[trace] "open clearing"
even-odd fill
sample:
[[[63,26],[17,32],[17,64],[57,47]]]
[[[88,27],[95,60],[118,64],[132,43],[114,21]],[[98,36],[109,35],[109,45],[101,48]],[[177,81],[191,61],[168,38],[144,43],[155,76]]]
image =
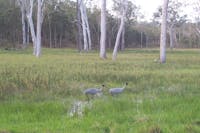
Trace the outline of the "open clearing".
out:
[[[160,64],[156,62],[159,55],[159,50],[148,49],[140,50],[139,49],[133,50],[132,49],[119,53],[117,61],[113,61],[109,58],[106,60],[100,60],[97,52],[85,53],[78,53],[74,50],[66,49],[43,49],[43,55],[40,59],[36,58],[31,54],[32,50],[20,51],[12,51],[0,50],[0,132],[7,133],[110,133],[190,133],[196,133],[200,132],[200,54],[199,50],[175,50],[167,52],[167,64]],[[70,117],[69,112],[74,101],[86,101],[86,98],[82,92],[85,88],[92,87],[98,87],[104,84],[108,87],[104,90],[104,95],[91,101],[91,106],[85,108],[82,117],[78,116]],[[111,97],[108,93],[108,89],[114,87],[121,87],[126,82],[130,83],[129,84],[123,94],[116,97]],[[112,56],[109,52],[108,57]]]

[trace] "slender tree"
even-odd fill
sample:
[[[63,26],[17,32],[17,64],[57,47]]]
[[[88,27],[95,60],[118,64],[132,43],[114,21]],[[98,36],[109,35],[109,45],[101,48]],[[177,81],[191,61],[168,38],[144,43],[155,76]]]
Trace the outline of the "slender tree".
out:
[[[85,5],[84,0],[81,0],[80,3],[80,9],[81,17],[81,21],[83,36],[84,47],[84,51],[92,50],[91,49],[91,38],[89,24],[87,14]]]
[[[119,29],[117,35],[115,45],[113,52],[113,54],[112,59],[115,60],[116,60],[118,48],[120,43],[120,38],[122,35],[124,27],[125,22],[125,18],[127,9],[127,0],[123,0],[125,1],[122,3],[122,12],[123,12],[121,16],[121,21]]]
[[[84,47],[84,51],[88,51],[88,42],[86,29],[86,25],[84,13],[83,0],[81,0],[80,5],[81,16],[81,20],[82,24],[81,22],[82,26],[83,37]]]
[[[167,14],[168,4],[169,0],[163,0],[162,15],[161,31],[160,40],[160,61],[161,63],[165,63],[166,61],[166,41],[167,25]]]
[[[79,52],[82,51],[82,32],[81,23],[81,19],[80,4],[80,0],[77,0],[76,7],[76,11],[77,23],[76,21],[77,29],[77,45]]]
[[[44,7],[43,3],[44,5],[44,0],[38,0],[37,3],[38,7],[37,5],[37,33],[36,48],[36,57],[39,57],[41,54],[41,32],[42,28],[43,16],[43,5]]]
[[[43,18],[44,2],[44,0],[37,0],[37,24],[36,33],[35,31],[35,27],[33,21],[33,12],[34,4],[34,0],[25,0],[24,3],[25,1],[26,13],[27,17],[31,33],[32,40],[34,49],[33,52],[33,54],[37,57],[39,57],[41,54],[41,34]]]
[[[121,42],[121,49],[122,51],[125,50],[125,24],[122,31]]]
[[[182,12],[183,3],[180,2],[176,0],[169,0],[168,5],[167,14],[168,12],[167,25],[167,30],[169,34],[170,42],[170,48],[173,49],[175,45],[177,40],[176,39],[176,29],[181,26],[186,22],[186,19],[187,15],[182,13],[183,11]],[[154,13],[154,19],[156,20],[160,18],[161,18],[162,14],[162,10],[161,6],[158,10],[158,12]]]
[[[25,1],[26,13],[30,29],[32,41],[33,43],[33,55],[36,55],[36,37],[34,25],[33,20],[33,12],[34,0],[27,0]]]
[[[133,24],[134,24],[134,23],[139,15],[139,9],[132,1],[128,0],[127,1],[121,0],[113,0],[114,4],[113,9],[116,13],[118,16],[122,16],[123,14],[124,7],[123,9],[124,3],[126,3],[127,4],[125,8],[126,8],[125,18],[124,20],[124,24],[120,39],[120,45],[119,43],[120,50],[124,50],[125,48],[125,35],[127,27],[128,27]]]
[[[84,19],[86,27],[86,30],[88,42],[88,50],[91,50],[92,48],[91,37],[90,33],[90,29],[88,20],[86,8],[85,4],[83,4],[83,12],[85,17],[84,18],[86,19]]]
[[[102,0],[101,9],[101,30],[100,45],[100,58],[104,59],[107,58],[106,55],[106,0]]]
[[[23,46],[21,47],[25,48],[27,44],[27,29],[30,27],[27,27],[26,22],[26,12],[25,8],[26,4],[25,6],[25,0],[19,0],[17,1],[20,7],[21,12],[21,16],[22,28],[22,34],[23,38],[22,36],[23,39],[22,44]]]

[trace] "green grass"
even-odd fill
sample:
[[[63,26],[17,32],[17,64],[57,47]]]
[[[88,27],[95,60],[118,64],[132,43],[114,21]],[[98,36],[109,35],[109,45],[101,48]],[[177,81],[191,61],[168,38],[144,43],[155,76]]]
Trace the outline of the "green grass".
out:
[[[162,65],[153,61],[159,57],[159,51],[155,49],[146,49],[142,50],[138,49],[132,50],[132,49],[119,53],[117,61],[111,61],[111,53],[108,53],[108,60],[103,60],[99,59],[98,53],[94,51],[90,53],[79,53],[75,50],[69,49],[43,49],[43,54],[41,58],[35,58],[32,54],[31,48],[25,51],[12,51],[0,50],[0,132],[7,133],[160,133],[200,133],[200,54],[199,50],[175,50],[167,52],[167,63]],[[107,87],[103,96],[92,101],[92,107],[85,109],[83,117],[69,117],[69,111],[73,102],[77,100],[85,101],[86,99],[82,92],[86,87],[98,87],[105,83]],[[121,86],[127,81],[129,84],[124,93],[116,97],[111,97],[108,93],[108,88],[113,87]]]

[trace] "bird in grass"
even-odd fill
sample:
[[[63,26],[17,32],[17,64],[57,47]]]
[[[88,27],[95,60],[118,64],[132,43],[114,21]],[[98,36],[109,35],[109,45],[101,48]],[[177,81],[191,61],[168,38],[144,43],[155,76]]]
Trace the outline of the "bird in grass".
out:
[[[125,88],[128,84],[127,81],[124,86],[121,88],[113,88],[109,89],[109,93],[113,96],[119,94],[123,92]]]
[[[101,93],[102,93],[102,91],[105,86],[106,85],[102,85],[102,88],[89,88],[85,90],[84,89],[84,93],[87,97],[89,102],[89,96],[93,97],[98,94]]]

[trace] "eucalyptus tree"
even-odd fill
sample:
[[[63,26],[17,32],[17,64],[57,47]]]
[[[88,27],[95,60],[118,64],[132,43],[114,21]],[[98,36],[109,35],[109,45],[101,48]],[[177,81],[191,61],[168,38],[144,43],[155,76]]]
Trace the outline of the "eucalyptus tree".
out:
[[[20,1],[24,3],[23,4],[26,8],[24,9],[26,12],[27,17],[30,28],[31,34],[34,50],[33,49],[33,54],[37,57],[39,57],[41,54],[41,34],[43,18],[44,4],[44,0],[37,0],[37,22],[36,30],[35,32],[35,28],[33,20],[33,13],[34,5],[36,2],[35,0],[22,0]]]
[[[102,1],[101,6],[101,30],[100,45],[100,58],[104,59],[107,58],[106,55],[106,0],[102,0],[101,3]]]
[[[121,38],[120,46],[121,50],[124,50],[125,48],[125,31],[126,33],[125,29],[127,28],[130,28],[131,25],[132,27],[137,20],[137,16],[138,17],[140,13],[139,14],[139,9],[137,5],[131,1],[129,0],[127,2],[127,7],[125,17],[125,23],[122,31]],[[117,15],[117,16],[121,16],[123,12],[122,4],[125,2],[122,0],[113,0],[114,3],[113,10]]]
[[[121,7],[122,9],[121,10],[122,12],[121,17],[121,21],[119,29],[117,35],[115,44],[112,57],[113,60],[116,60],[118,48],[120,43],[120,38],[123,31],[125,22],[125,18],[127,10],[127,3],[128,5],[127,0],[122,1],[124,2],[120,2],[122,3]]]
[[[43,16],[44,15],[43,12],[44,4],[44,0],[37,0],[37,36],[36,40],[37,38],[36,43],[36,54],[35,52],[36,57],[39,57],[41,54],[41,34],[42,30]]]
[[[162,13],[162,20],[161,27],[160,42],[160,61],[161,63],[165,63],[166,61],[166,42],[167,26],[167,14],[168,4],[169,0],[163,0]]]
[[[187,20],[187,15],[182,13],[183,11],[182,12],[183,3],[180,2],[176,0],[173,1],[171,0],[169,1],[168,10],[168,18],[170,18],[166,20],[168,20],[168,29],[170,37],[170,48],[173,49],[176,42],[177,42],[176,33],[176,28],[181,27]]]
[[[35,4],[34,0],[24,0],[21,2],[24,2],[24,4],[26,8],[25,7],[26,13],[26,14],[30,28],[30,30],[33,46],[33,54],[36,55],[36,37],[34,25],[33,20],[33,14],[34,2]]]
[[[176,28],[180,27],[181,25],[187,21],[187,15],[186,15],[182,13],[183,3],[182,3],[177,0],[169,0],[168,8],[167,10],[168,16],[167,23],[167,27],[170,39],[170,48],[173,49],[177,39],[176,38]],[[158,12],[154,13],[154,18],[157,19],[161,18],[162,13],[162,9],[161,6],[158,10]]]
[[[85,51],[91,50],[91,40],[90,29],[88,21],[87,13],[85,4],[84,0],[80,0],[77,2],[79,2],[81,17],[81,22],[83,34],[84,50]]]

